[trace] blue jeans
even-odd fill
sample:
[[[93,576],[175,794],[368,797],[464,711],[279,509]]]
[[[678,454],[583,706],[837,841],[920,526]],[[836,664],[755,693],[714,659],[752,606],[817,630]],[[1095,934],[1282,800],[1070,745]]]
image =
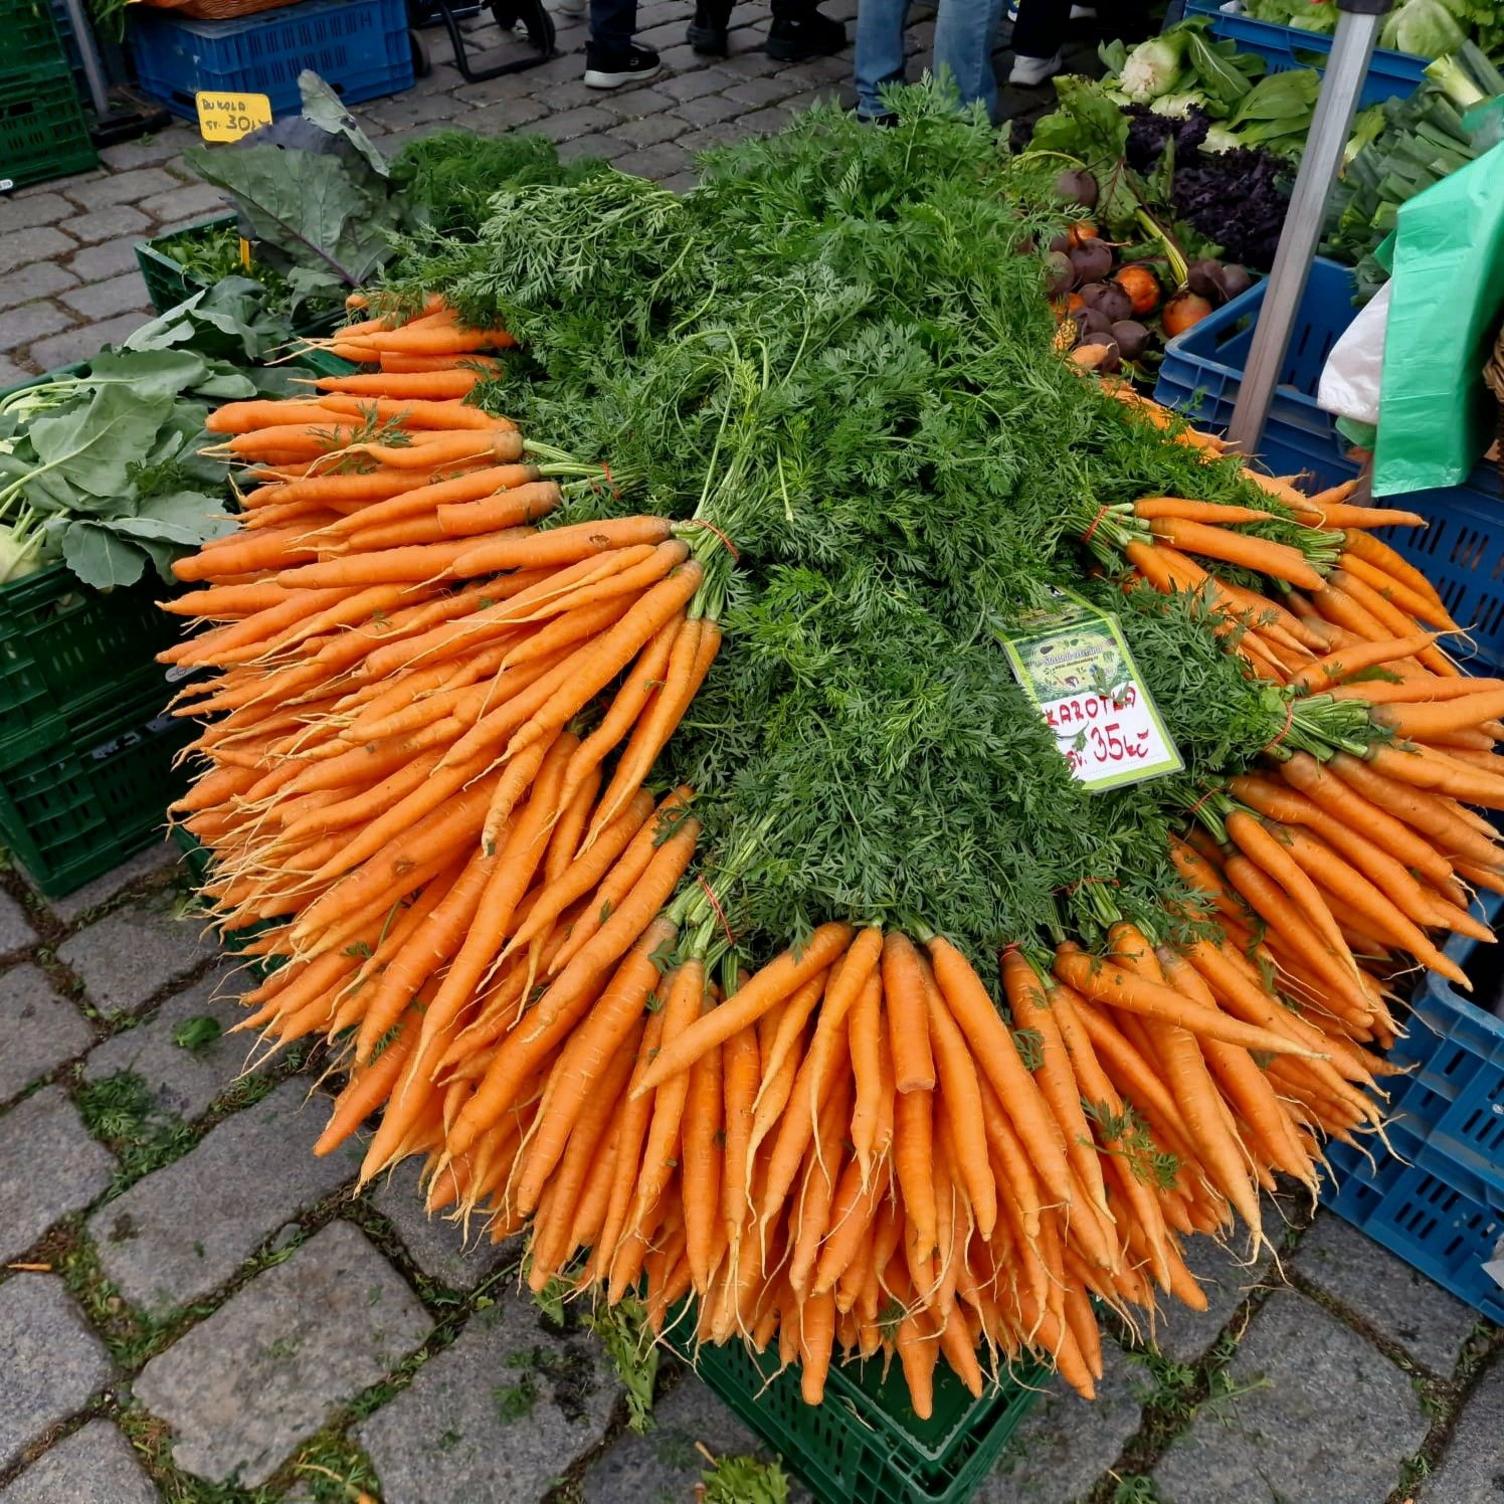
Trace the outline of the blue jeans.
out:
[[[991,115],[995,114],[997,89],[991,61],[992,45],[1001,16],[1004,0],[940,0],[936,21],[933,70],[937,75],[947,69],[958,87],[962,104],[980,101]],[[910,0],[860,0],[856,31],[854,71],[858,114],[870,118],[884,113],[879,91],[882,85],[905,79],[904,31]]]

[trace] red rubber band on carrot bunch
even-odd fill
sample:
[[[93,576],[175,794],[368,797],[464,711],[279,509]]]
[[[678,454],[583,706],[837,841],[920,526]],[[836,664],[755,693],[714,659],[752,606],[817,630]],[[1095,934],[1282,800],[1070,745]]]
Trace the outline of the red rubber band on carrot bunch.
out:
[[[698,527],[710,531],[724,546],[735,562],[740,562],[740,552],[725,532],[715,524],[703,518],[692,518],[684,525]]]
[[[1082,537],[1083,546],[1089,545],[1101,522],[1110,510],[1109,504],[1103,504],[1099,508],[1090,525]]]
[[[1287,700],[1286,717],[1284,725],[1276,736],[1263,750],[1267,753],[1271,753],[1278,749],[1289,734],[1293,726],[1294,710],[1294,700]]]
[[[730,927],[723,909],[713,889],[704,876],[700,875],[698,880],[707,897],[714,912],[730,945],[734,948],[737,943],[737,939]]]

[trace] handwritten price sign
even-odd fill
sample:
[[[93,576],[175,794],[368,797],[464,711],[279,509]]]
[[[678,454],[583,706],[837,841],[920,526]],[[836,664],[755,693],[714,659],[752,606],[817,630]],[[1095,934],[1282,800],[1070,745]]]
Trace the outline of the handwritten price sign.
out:
[[[1003,644],[1017,678],[1054,734],[1059,749],[1076,777],[1092,790],[1116,787],[1179,771],[1183,765],[1131,657],[1116,617],[1072,596],[1071,605],[1035,628],[1004,637]]]
[[[216,91],[198,91],[195,97],[202,139],[209,142],[231,142],[273,121],[270,99],[266,94]]]

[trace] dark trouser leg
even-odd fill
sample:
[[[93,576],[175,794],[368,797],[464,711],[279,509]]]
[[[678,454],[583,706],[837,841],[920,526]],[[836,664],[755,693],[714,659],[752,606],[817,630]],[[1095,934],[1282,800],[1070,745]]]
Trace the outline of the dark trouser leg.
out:
[[[1017,56],[1032,58],[1050,58],[1061,48],[1067,34],[1070,0],[1022,0],[1012,36],[1012,49]]]
[[[637,0],[590,0],[590,42],[604,53],[618,54],[625,53],[631,44],[637,17]]]

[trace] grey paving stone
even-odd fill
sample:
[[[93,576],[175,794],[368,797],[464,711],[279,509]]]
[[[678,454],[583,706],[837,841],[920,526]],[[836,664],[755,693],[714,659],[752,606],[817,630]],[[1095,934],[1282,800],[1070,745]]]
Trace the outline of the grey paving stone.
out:
[[[507,1296],[502,1302],[473,1318],[454,1345],[425,1364],[408,1388],[361,1425],[355,1434],[373,1460],[385,1504],[486,1504],[537,1500],[574,1460],[601,1442],[619,1391],[598,1342],[586,1332],[563,1336],[552,1330],[524,1292]]]
[[[124,173],[136,168],[159,165],[177,157],[187,147],[196,144],[198,137],[188,125],[172,125],[152,135],[101,149],[101,160],[116,173]]]
[[[65,924],[71,925],[86,914],[102,907],[128,888],[152,878],[165,879],[179,868],[182,854],[173,843],[165,839],[141,850],[116,867],[63,898],[50,898],[45,901],[53,914]]]
[[[797,91],[797,85],[782,76],[739,79],[728,86],[725,92],[727,97],[736,100],[751,109],[757,109],[780,102]]]
[[[0,1492],[0,1504],[156,1504],[158,1493],[127,1441],[109,1421],[97,1418],[53,1446]]]
[[[246,1065],[253,1046],[252,1036],[228,1034],[228,1030],[245,1015],[233,992],[239,980],[218,970],[163,1002],[153,1019],[104,1040],[83,1062],[84,1079],[94,1081],[125,1071],[141,1077],[162,1110],[187,1120],[197,1118],[227,1089]],[[175,1042],[174,1034],[191,1019],[210,1019],[221,1028],[220,1036],[204,1046],[189,1049]]]
[[[330,1411],[379,1379],[427,1336],[432,1324],[416,1297],[364,1236],[351,1225],[335,1221],[282,1263],[267,1270],[143,1369],[133,1386],[136,1399],[173,1428],[175,1463],[187,1471],[219,1482],[235,1475],[244,1486],[264,1482],[300,1440],[320,1428]]]
[[[171,1308],[207,1293],[230,1277],[262,1242],[304,1208],[336,1189],[355,1170],[359,1156],[350,1143],[319,1159],[310,1152],[326,1115],[320,1101],[305,1105],[306,1083],[292,1078],[260,1102],[220,1123],[189,1154],[148,1176],[94,1214],[87,1225],[105,1272],[130,1303],[153,1312]]]
[[[1206,1352],[1239,1305],[1260,1283],[1282,1283],[1277,1273],[1270,1273],[1275,1257],[1268,1243],[1278,1243],[1286,1230],[1278,1210],[1267,1197],[1262,1200],[1264,1238],[1268,1240],[1255,1261],[1249,1262],[1251,1240],[1241,1228],[1226,1247],[1207,1236],[1192,1236],[1183,1242],[1184,1261],[1207,1297],[1207,1310],[1198,1312],[1174,1299],[1163,1299],[1154,1327],[1146,1336],[1166,1356],[1180,1362],[1195,1362]]]
[[[727,86],[727,78],[708,69],[700,69],[678,74],[668,78],[654,80],[653,88],[681,102],[719,92]]]
[[[454,99],[444,94],[423,93],[415,90],[360,107],[361,118],[375,120],[388,130],[399,130],[419,124],[448,121],[468,108],[467,102]]]
[[[587,105],[593,108],[606,109],[601,97],[603,92],[588,86],[581,76],[559,81],[548,86],[546,93],[542,96],[551,113],[559,113]]]
[[[217,951],[213,943],[202,935],[202,922],[195,918],[175,919],[161,896],[119,908],[76,933],[58,948],[58,958],[82,979],[89,1000],[104,1014],[136,1011],[154,996],[183,979]]]
[[[128,272],[111,279],[68,290],[60,298],[82,316],[92,319],[104,318],[136,309],[145,310],[149,305],[143,282],[138,273]]]
[[[13,266],[28,262],[45,260],[65,256],[76,248],[76,242],[54,225],[36,225],[16,232],[6,237],[6,254],[9,264]]]
[[[23,366],[0,354],[0,386],[6,386],[13,385],[37,373],[37,368],[31,365]]]
[[[62,1062],[86,1050],[94,1033],[75,1005],[56,994],[46,976],[33,965],[20,964],[0,975],[0,1035],[6,1046],[0,1053],[0,1100],[6,1100]]]
[[[0,349],[14,350],[28,345],[37,339],[69,327],[76,321],[74,315],[52,302],[36,301],[8,310],[0,319]]]
[[[1450,1375],[1477,1317],[1468,1307],[1336,1216],[1328,1213],[1319,1216],[1296,1250],[1292,1266],[1320,1290],[1339,1301],[1423,1365],[1440,1376]]]
[[[1103,1341],[1103,1374],[1094,1402],[1085,1402],[1060,1381],[1053,1379],[1021,1423],[992,1472],[981,1482],[974,1504],[1071,1504],[1085,1495],[1117,1458],[1125,1442],[1141,1425],[1143,1399],[1148,1387],[1144,1368],[1130,1360],[1114,1342]]]
[[[595,133],[560,144],[559,151],[560,160],[569,161],[588,158],[613,161],[633,149],[627,142],[618,140],[612,135]]]
[[[6,894],[0,893],[0,956],[35,944],[38,937],[28,921],[24,909]]]
[[[162,223],[208,217],[226,210],[226,201],[219,190],[205,183],[195,182],[187,185],[176,184],[168,191],[153,194],[139,201],[138,207],[154,219]]]
[[[475,1223],[467,1245],[462,1226],[440,1214],[428,1215],[419,1185],[420,1166],[417,1159],[409,1159],[382,1180],[371,1198],[372,1205],[393,1223],[403,1244],[416,1265],[425,1274],[458,1290],[469,1290],[506,1258],[505,1248],[492,1244],[484,1228]]]
[[[638,88],[626,88],[613,91],[595,91],[600,106],[621,119],[639,119],[647,115],[673,109],[677,101],[673,96],[656,87],[657,79],[650,83]],[[639,17],[644,13],[639,7]]]
[[[1439,1466],[1416,1492],[1423,1504],[1497,1504],[1504,1496],[1504,1362],[1496,1356],[1491,1368],[1476,1386],[1461,1411]]]
[[[62,1216],[85,1206],[109,1187],[116,1164],[111,1153],[88,1134],[78,1113],[61,1087],[48,1085],[0,1115],[0,1261],[20,1255]]]
[[[0,1287],[0,1349],[6,1356],[0,1367],[0,1469],[8,1466],[49,1429],[82,1408],[111,1375],[111,1367],[103,1345],[87,1328],[58,1277],[20,1273]]]
[[[686,1372],[668,1395],[654,1406],[652,1430],[641,1436],[627,1430],[585,1470],[582,1481],[583,1504],[656,1504],[660,1500],[693,1500],[695,1486],[708,1465],[695,1444],[703,1444],[715,1457],[754,1455],[766,1461],[774,1456],[694,1373]],[[808,1497],[797,1483],[791,1492],[795,1498]]]
[[[119,237],[138,236],[149,229],[151,220],[137,209],[127,204],[117,204],[103,207],[61,222],[59,228],[80,242],[91,243]]]
[[[693,171],[684,171],[660,180],[660,186],[676,193],[683,194],[698,185],[698,179]]]
[[[620,171],[639,175],[657,180],[685,170],[692,166],[692,159],[678,141],[661,143],[633,151],[619,158],[613,165]]]
[[[133,169],[65,185],[66,195],[86,211],[121,203],[137,203],[154,195],[174,190],[179,181],[160,167],[152,166]]]
[[[452,125],[486,136],[500,135],[510,130],[526,128],[543,117],[547,112],[546,106],[538,100],[519,96],[483,106],[455,119]]]
[[[1167,1504],[1374,1504],[1388,1495],[1398,1481],[1401,1463],[1417,1451],[1429,1424],[1409,1378],[1356,1333],[1297,1292],[1275,1292],[1254,1319],[1227,1371],[1234,1390],[1225,1398],[1203,1406],[1189,1430],[1174,1441],[1152,1474],[1159,1499]]]
[[[773,134],[783,129],[793,117],[793,112],[782,106],[769,106],[742,117],[739,124],[744,135],[764,135]]]
[[[102,321],[81,325],[71,330],[34,343],[29,352],[30,358],[44,369],[50,369],[93,356],[106,346],[120,343],[144,322],[148,316],[141,312],[130,312]]]
[[[722,94],[712,94],[708,93],[679,102],[675,108],[675,113],[692,126],[702,128],[747,112],[747,106]]]
[[[538,125],[539,132],[557,142],[566,141],[574,137],[605,129],[614,123],[614,117],[604,110],[592,105],[582,105],[543,118]]]
[[[28,264],[0,276],[0,309],[5,309],[54,295],[62,289],[76,285],[76,279],[73,274],[54,262],[41,261]]]
[[[80,250],[69,263],[69,269],[77,276],[86,281],[117,275],[137,268],[133,241],[126,239],[105,241]]]
[[[611,128],[611,136],[635,148],[645,148],[667,141],[685,133],[688,128],[687,123],[676,114],[659,113],[632,120],[620,121]]]
[[[0,204],[0,233],[5,235],[36,225],[55,223],[75,213],[75,207],[59,194],[51,191],[43,191],[31,197],[7,198]]]

